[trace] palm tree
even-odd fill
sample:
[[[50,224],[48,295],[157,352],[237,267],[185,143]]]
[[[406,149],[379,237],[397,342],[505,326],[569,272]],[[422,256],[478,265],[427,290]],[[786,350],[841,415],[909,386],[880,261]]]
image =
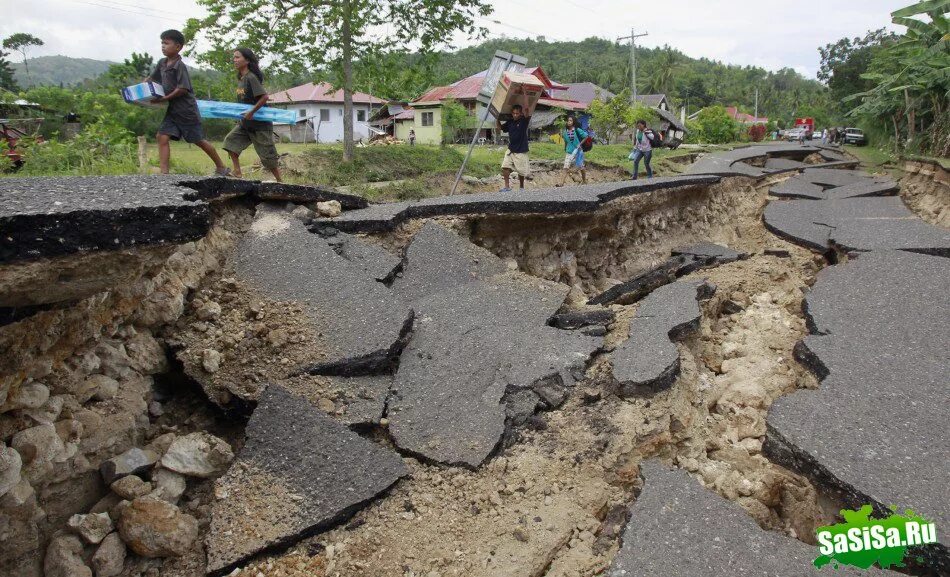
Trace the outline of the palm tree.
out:
[[[668,46],[664,46],[654,61],[654,68],[649,78],[650,85],[651,89],[658,93],[667,94],[671,93],[677,74],[682,67],[681,59],[678,52]]]

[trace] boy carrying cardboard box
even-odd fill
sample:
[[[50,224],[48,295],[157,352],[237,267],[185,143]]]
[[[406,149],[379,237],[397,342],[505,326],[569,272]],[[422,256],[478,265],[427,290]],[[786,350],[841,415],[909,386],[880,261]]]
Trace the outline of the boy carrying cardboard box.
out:
[[[148,80],[162,84],[164,95],[153,100],[153,104],[168,103],[166,114],[157,134],[160,170],[163,175],[169,173],[170,151],[170,140],[183,140],[196,145],[206,153],[216,166],[215,174],[227,176],[231,172],[224,164],[211,143],[204,139],[200,116],[187,68],[183,62],[180,55],[185,39],[179,30],[165,30],[160,36],[164,58],[160,59]]]

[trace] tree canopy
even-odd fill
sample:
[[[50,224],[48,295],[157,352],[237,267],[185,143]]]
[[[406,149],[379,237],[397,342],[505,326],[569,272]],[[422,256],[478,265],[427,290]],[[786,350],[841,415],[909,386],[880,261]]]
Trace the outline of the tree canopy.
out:
[[[352,93],[354,89],[353,63],[363,60],[370,62],[379,55],[413,46],[420,53],[425,54],[442,45],[457,31],[474,36],[483,31],[475,25],[475,18],[489,14],[491,7],[483,0],[296,0],[197,0],[209,13],[204,19],[189,19],[186,31],[189,37],[206,39],[213,49],[199,55],[200,59],[223,71],[233,49],[239,46],[249,47],[269,59],[270,68],[300,75],[319,69],[330,72],[333,84],[342,87],[344,94],[344,160],[351,160],[354,151]]]

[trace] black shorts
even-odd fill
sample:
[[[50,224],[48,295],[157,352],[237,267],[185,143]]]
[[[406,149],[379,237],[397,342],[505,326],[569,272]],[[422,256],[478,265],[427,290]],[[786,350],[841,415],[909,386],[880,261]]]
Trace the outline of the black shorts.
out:
[[[158,133],[167,135],[173,140],[182,140],[193,144],[204,140],[203,129],[201,123],[191,124],[182,124],[177,122],[168,116],[166,116],[158,129]]]

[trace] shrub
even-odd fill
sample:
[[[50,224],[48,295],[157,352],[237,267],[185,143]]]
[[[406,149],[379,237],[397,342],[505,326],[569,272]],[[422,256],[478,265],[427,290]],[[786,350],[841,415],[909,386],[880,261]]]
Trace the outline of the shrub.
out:
[[[755,124],[750,126],[748,130],[748,135],[751,141],[756,142],[760,142],[764,139],[766,132],[766,127],[762,124]]]
[[[56,138],[43,142],[32,139],[22,139],[17,146],[22,152],[24,163],[20,172],[25,175],[83,175],[136,173],[138,169],[137,153],[132,134],[121,127],[103,122],[97,122],[86,126],[74,139],[63,141]]]

